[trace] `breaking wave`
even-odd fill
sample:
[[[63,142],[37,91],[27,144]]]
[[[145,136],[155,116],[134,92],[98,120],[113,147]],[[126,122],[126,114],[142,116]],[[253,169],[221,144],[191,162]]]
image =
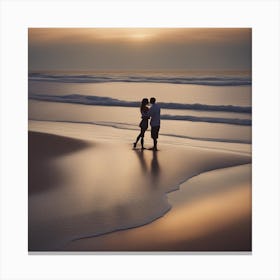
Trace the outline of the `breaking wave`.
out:
[[[57,95],[30,94],[29,99],[54,102],[70,103],[79,104],[101,106],[107,106],[130,107],[139,107],[139,101],[128,101],[116,99],[108,97],[92,96],[76,94],[66,95],[61,96]],[[194,104],[171,103],[159,102],[158,103],[160,107],[166,109],[196,110],[203,111],[219,111],[223,112],[246,113],[252,113],[252,108],[248,106],[219,105]]]
[[[29,73],[29,81],[63,82],[61,83],[97,83],[116,82],[153,83],[161,83],[184,84],[191,84],[213,86],[235,86],[252,85],[251,76],[227,76],[223,75],[209,76],[201,76],[165,75],[156,74],[152,75],[125,75],[95,74],[97,75],[89,74],[65,74],[43,73]]]
[[[230,124],[239,125],[243,125],[250,126],[252,123],[253,122],[249,119],[234,119],[230,118],[204,117],[189,116],[175,115],[161,115],[161,119],[170,120],[176,120],[187,121],[200,122],[219,123]]]

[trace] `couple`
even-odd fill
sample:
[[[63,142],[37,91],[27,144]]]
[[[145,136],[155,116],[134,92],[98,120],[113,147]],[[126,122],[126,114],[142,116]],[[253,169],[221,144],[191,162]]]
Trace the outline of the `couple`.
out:
[[[150,123],[151,127],[151,138],[153,139],[154,145],[152,149],[157,152],[157,140],[160,127],[160,107],[156,104],[156,100],[154,97],[150,98],[151,107],[150,108],[146,105],[150,104],[147,98],[143,98],[140,109],[142,119],[139,125],[141,129],[140,133],[136,139],[136,142],[132,145],[135,149],[137,144],[141,137],[141,143],[142,149],[146,149],[144,147],[144,139],[145,131],[147,130],[148,126],[148,121],[151,117]]]

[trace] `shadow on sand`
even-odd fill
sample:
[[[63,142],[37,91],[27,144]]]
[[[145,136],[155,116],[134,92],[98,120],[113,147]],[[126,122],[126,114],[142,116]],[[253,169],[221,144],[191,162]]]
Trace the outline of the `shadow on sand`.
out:
[[[61,180],[61,176],[59,171],[51,160],[59,156],[75,152],[90,145],[84,141],[61,136],[43,133],[29,131],[28,134],[28,195],[41,192],[52,188],[56,186],[58,181]]]

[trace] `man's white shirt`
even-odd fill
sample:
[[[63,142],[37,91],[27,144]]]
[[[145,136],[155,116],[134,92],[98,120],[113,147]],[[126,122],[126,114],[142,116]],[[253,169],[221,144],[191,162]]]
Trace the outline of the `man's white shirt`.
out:
[[[151,119],[150,123],[151,127],[160,126],[160,108],[156,103],[152,105],[149,111],[149,115],[151,118]]]

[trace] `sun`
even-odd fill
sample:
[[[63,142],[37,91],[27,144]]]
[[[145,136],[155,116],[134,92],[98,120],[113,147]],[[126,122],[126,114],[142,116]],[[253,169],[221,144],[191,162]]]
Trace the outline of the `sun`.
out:
[[[151,39],[153,36],[151,34],[139,33],[138,34],[134,34],[130,35],[130,37],[132,40],[139,41],[145,41]]]

